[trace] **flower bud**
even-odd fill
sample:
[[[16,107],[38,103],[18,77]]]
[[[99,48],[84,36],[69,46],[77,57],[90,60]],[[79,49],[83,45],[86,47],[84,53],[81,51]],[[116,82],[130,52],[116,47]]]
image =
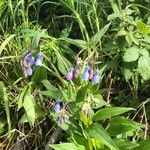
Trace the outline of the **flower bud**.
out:
[[[35,66],[42,66],[43,55],[42,52],[39,52],[36,57],[35,60]]]
[[[87,66],[84,71],[82,75],[82,79],[86,81],[90,80],[89,79],[89,67]]]
[[[53,107],[53,108],[56,113],[60,112],[61,108],[60,102],[56,102]]]
[[[93,78],[93,69],[90,69],[89,72],[89,80],[92,80]]]
[[[87,102],[83,104],[82,108],[82,112],[88,117],[89,116],[91,112],[91,108],[89,102],[88,104]]]
[[[92,83],[95,84],[99,83],[100,77],[97,71],[94,73],[94,75],[92,79]]]
[[[74,78],[78,78],[79,74],[79,68],[78,70],[77,68],[73,70],[73,76]]]
[[[73,77],[73,69],[69,70],[70,71],[66,74],[66,78],[67,80],[71,80]]]

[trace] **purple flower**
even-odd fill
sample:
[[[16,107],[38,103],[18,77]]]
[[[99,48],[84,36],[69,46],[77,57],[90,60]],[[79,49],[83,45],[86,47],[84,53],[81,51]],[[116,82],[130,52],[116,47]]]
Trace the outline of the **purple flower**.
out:
[[[35,66],[42,66],[43,55],[42,52],[39,52],[36,56],[35,60],[34,64],[35,62]]]
[[[75,68],[73,71],[73,76],[74,78],[78,78],[79,74],[79,69]]]
[[[57,102],[55,103],[53,108],[56,113],[60,112],[61,108],[60,102]]]
[[[34,63],[34,58],[31,53],[32,52],[28,53],[29,54],[25,55],[24,59],[26,60],[29,65],[33,65]]]
[[[82,79],[86,81],[90,80],[89,79],[89,67],[87,66],[84,71],[82,75]]]
[[[66,74],[66,78],[67,80],[71,80],[73,77],[73,69],[70,69],[68,73]]]
[[[100,77],[97,71],[94,73],[94,75],[92,79],[92,83],[95,84],[99,83]]]
[[[32,75],[33,71],[31,67],[29,66],[27,66],[23,68],[24,77],[27,78],[27,77]]]
[[[93,79],[93,75],[94,75],[93,73],[93,69],[90,69],[89,72],[89,79],[92,80]]]

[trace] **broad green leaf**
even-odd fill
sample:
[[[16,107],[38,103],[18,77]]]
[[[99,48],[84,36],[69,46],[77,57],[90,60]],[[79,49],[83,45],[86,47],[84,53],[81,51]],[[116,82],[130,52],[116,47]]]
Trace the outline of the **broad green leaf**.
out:
[[[107,131],[111,137],[116,137],[117,135],[124,134],[128,132],[131,132],[136,130],[134,127],[125,125],[110,125],[110,126],[107,130]]]
[[[6,37],[5,41],[1,44],[0,49],[0,56],[3,50],[4,50],[6,46],[10,41],[11,39],[15,37],[15,34],[10,35],[7,39]]]
[[[54,86],[46,79],[42,81],[42,82],[47,90],[54,91],[58,91],[58,89]]]
[[[104,101],[103,96],[99,94],[95,95],[93,95],[92,100],[93,104],[92,102],[93,106],[92,104],[93,108],[100,108],[100,107],[108,105],[108,103]]]
[[[139,147],[138,146],[136,150],[149,150],[150,146],[150,140],[143,140],[138,144],[140,144]]]
[[[61,97],[61,92],[59,91],[48,90],[44,91],[40,91],[41,94],[48,97],[53,98],[57,100],[58,99]]]
[[[119,149],[115,144],[108,134],[105,130],[101,125],[97,123],[94,123],[88,128],[87,133],[90,138],[93,138],[98,140],[103,143],[103,144],[107,146],[111,149],[115,150],[119,150]]]
[[[81,102],[84,101],[85,98],[89,87],[89,85],[83,87],[81,87],[77,93],[76,100],[77,102]]]
[[[135,122],[129,119],[123,118],[125,117],[117,116],[118,117],[113,117],[111,120],[109,127],[108,126],[107,131],[111,137],[112,135],[113,137],[118,135],[127,133],[128,132],[132,132],[138,130],[140,130],[143,126],[142,124],[138,123]]]
[[[145,126],[141,124],[133,121],[122,116],[118,116],[111,119],[111,124],[117,125],[118,124],[122,125],[120,124],[130,126],[134,127],[134,128],[139,130],[140,129]]]
[[[72,150],[85,150],[85,147],[81,145],[73,143],[63,143],[59,144],[50,144],[49,146],[53,148],[55,150],[69,150],[67,149]]]
[[[45,68],[41,66],[42,67],[36,67],[34,73],[33,78],[32,76],[32,80],[36,85],[40,85],[40,82],[45,79],[47,78],[47,72],[46,68]]]
[[[23,102],[24,96],[28,88],[28,85],[25,85],[27,86],[23,86],[25,87],[23,88],[21,93],[17,102],[18,106],[18,110],[23,106]]]
[[[139,57],[139,53],[140,49],[137,47],[133,46],[133,47],[127,49],[124,54],[123,59],[125,62],[129,62],[136,61]]]
[[[46,113],[39,105],[40,104],[34,103],[35,111],[35,119],[42,117],[43,117],[47,114]],[[19,124],[29,122],[28,118],[26,113],[25,112],[19,121]]]
[[[108,30],[111,23],[110,23],[106,25],[98,32],[92,37],[90,42],[92,46],[94,46],[100,41],[102,37],[106,32]]]
[[[149,57],[149,53],[147,49],[143,48],[144,49],[140,49],[139,52],[142,56]]]
[[[139,146],[139,144],[137,143],[126,140],[120,139],[118,139],[114,141],[117,146],[122,150],[132,149]],[[142,150],[142,149],[141,148],[141,150]]]
[[[105,108],[101,109],[95,113],[94,118],[94,120],[102,120],[115,116],[122,114],[131,110],[136,110],[132,108],[120,107],[111,107],[109,108]]]
[[[31,93],[31,85],[29,85],[29,87],[24,96],[23,102],[23,106],[24,108],[29,122],[33,125],[35,121],[35,114],[34,101],[33,97]]]
[[[141,56],[138,61],[138,65],[137,72],[140,73],[140,74],[144,80],[146,80],[150,79],[150,57],[148,56]]]
[[[138,20],[137,22],[136,20],[137,28],[138,30],[145,35],[147,35],[149,32],[148,26],[144,23],[142,21]]]

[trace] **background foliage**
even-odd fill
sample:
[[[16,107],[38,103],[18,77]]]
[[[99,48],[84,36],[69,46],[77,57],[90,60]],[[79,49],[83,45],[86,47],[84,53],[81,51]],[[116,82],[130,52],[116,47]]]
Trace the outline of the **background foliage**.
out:
[[[149,84],[150,78],[150,0],[129,0],[125,1],[121,0],[110,0],[106,1],[100,0],[18,0],[1,0],[0,3],[0,149],[28,149],[46,149],[67,150],[68,146],[72,150],[97,150],[102,149],[125,150],[129,149],[138,150],[148,150],[150,146],[149,135],[149,108],[150,96],[149,92],[150,88]],[[22,71],[21,62],[29,50],[35,58],[40,50],[43,54],[43,59],[42,66],[34,66],[32,77],[25,78]],[[100,81],[97,85],[87,81],[83,81],[83,74],[87,64],[94,70],[98,70]],[[72,68],[77,68],[79,62],[79,78],[66,81],[66,73]],[[55,107],[58,101],[61,109],[56,113]]]

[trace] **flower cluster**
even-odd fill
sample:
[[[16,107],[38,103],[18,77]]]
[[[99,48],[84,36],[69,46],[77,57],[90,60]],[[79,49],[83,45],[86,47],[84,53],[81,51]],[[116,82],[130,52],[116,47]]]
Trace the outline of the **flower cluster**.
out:
[[[68,80],[72,80],[74,78],[78,78],[79,74],[79,69],[77,68],[71,68],[66,75],[66,79]]]
[[[33,57],[31,52],[30,52],[26,54],[25,54],[24,58],[21,60],[21,64],[24,76],[26,78],[29,76],[31,76],[33,72],[33,68],[34,64],[36,66],[41,66],[42,64],[43,55],[42,52],[39,52],[34,59],[34,57]]]
[[[62,107],[60,102],[56,102],[53,107],[53,110],[56,111],[54,112],[58,114],[57,123],[58,126],[60,126],[64,123],[68,121],[69,117],[68,113],[64,107]]]
[[[98,70],[97,69],[94,73],[93,69],[90,69],[89,66],[86,66],[84,71],[82,75],[82,79],[85,81],[89,81],[89,80],[94,84],[95,84],[99,83],[100,79],[99,72],[98,74]]]
[[[61,101],[60,103],[59,101],[55,103],[53,107],[53,110],[56,111],[54,112],[58,114],[57,123],[58,126],[60,126],[64,123],[68,121],[69,117],[68,113],[65,108],[65,107],[62,106]]]

